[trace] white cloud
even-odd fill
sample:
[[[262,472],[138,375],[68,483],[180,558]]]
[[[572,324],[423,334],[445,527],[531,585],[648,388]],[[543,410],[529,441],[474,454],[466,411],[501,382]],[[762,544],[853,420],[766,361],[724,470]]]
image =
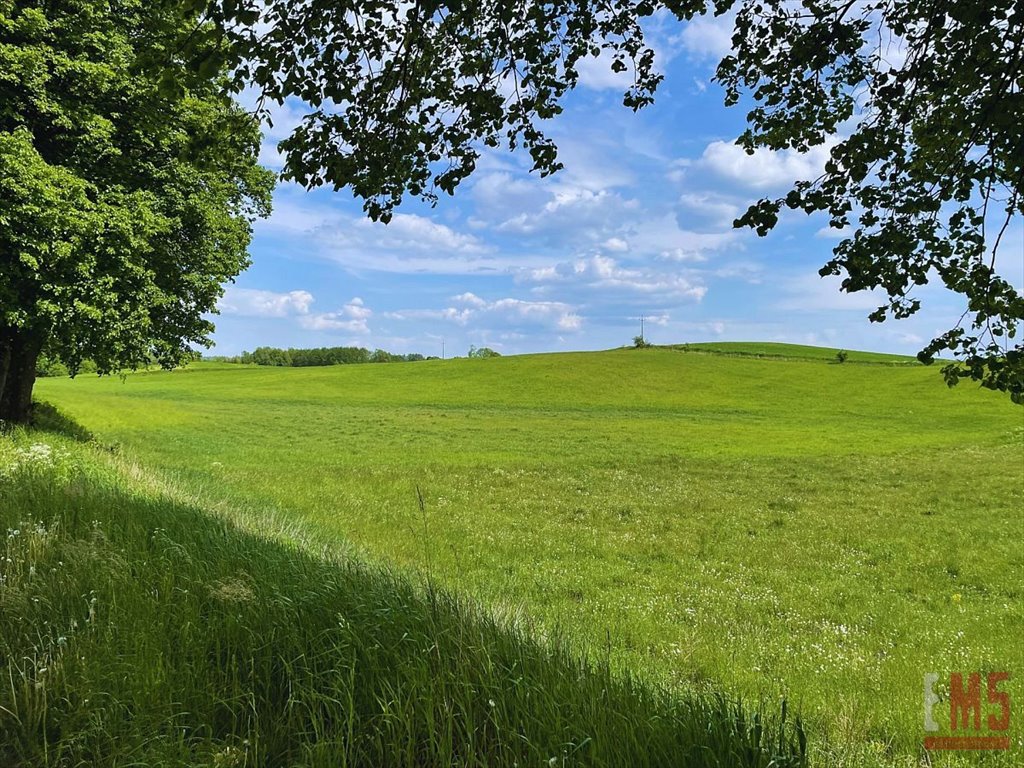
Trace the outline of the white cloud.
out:
[[[543,327],[567,331],[579,330],[583,323],[583,318],[572,305],[555,301],[533,301],[508,297],[493,301],[486,301],[469,292],[453,298],[456,302],[465,305],[460,307],[448,307],[440,309],[406,309],[384,314],[390,319],[403,321],[416,320],[438,320],[451,322],[464,327],[472,325],[475,330],[520,328],[525,327]]]
[[[822,277],[813,273],[799,275],[782,283],[782,296],[776,305],[777,309],[789,311],[825,311],[852,310],[864,312],[870,312],[886,302],[885,293],[879,290],[847,293],[841,291],[841,277]]]
[[[466,292],[453,297],[450,299],[454,302],[467,305],[478,308],[486,306],[487,302],[483,299],[470,292]]]
[[[688,169],[693,165],[693,161],[688,158],[678,158],[668,163],[668,169],[665,173],[665,178],[670,181],[676,183],[680,183],[686,179]]]
[[[996,254],[994,265],[997,274],[1006,280],[1020,292],[1024,292],[1024,241],[1024,217],[1018,215],[1013,217],[1003,234],[999,249]],[[988,236],[987,246],[990,250],[995,244],[995,237],[993,233],[998,233],[1003,225],[1000,220],[997,225],[987,228]]]
[[[273,102],[265,103],[269,114],[268,118],[264,121],[263,132],[265,137],[276,142],[289,137],[292,133],[302,122],[304,118],[311,110],[299,100],[290,98],[280,105]]]
[[[580,315],[573,313],[568,313],[560,316],[557,322],[557,326],[560,330],[575,331],[580,329],[583,321]]]
[[[226,315],[261,317],[285,317],[293,315],[305,315],[314,301],[313,295],[306,291],[298,290],[282,293],[263,290],[239,288],[229,285],[218,304],[220,312]]]
[[[751,260],[737,260],[716,268],[711,273],[715,278],[740,280],[751,285],[761,285],[764,281],[764,267],[759,261]]]
[[[592,256],[541,268],[520,272],[516,278],[521,282],[544,283],[562,283],[590,288],[661,296],[667,298],[683,298],[699,301],[706,295],[707,288],[698,280],[686,275],[640,268],[626,268],[610,257],[599,255]]]
[[[361,333],[368,333],[369,329],[365,321],[357,320],[341,320],[338,313],[325,313],[318,315],[300,318],[300,325],[307,330],[322,331],[341,331]]]
[[[359,250],[400,253],[417,252],[439,252],[445,254],[482,254],[488,250],[486,245],[472,235],[462,233],[418,214],[396,213],[388,224],[374,222],[363,215],[346,214],[333,205],[319,201],[315,197],[290,185],[275,197],[273,213],[269,220],[256,224],[260,228],[280,234],[314,237],[331,250]]]
[[[730,224],[721,227],[718,231],[698,232],[680,226],[677,216],[671,212],[639,223],[630,238],[631,252],[635,255],[647,255],[693,262],[705,260],[709,254],[719,252],[728,247],[740,248],[741,233],[733,229]]]
[[[541,282],[548,281],[557,280],[561,277],[557,266],[549,265],[526,271],[524,279]]]
[[[373,314],[360,298],[356,297],[349,301],[339,311],[310,315],[306,315],[299,318],[300,325],[308,330],[325,331],[342,331],[365,334],[369,333],[368,320]]]
[[[538,191],[538,185],[534,180],[527,178],[517,178],[507,171],[485,172],[478,177],[472,187],[471,193],[476,203],[486,209],[497,210],[507,209],[511,206],[517,208],[530,204],[536,199]]]
[[[289,236],[302,235],[312,235],[327,227],[340,225],[345,219],[335,208],[315,203],[311,198],[301,193],[296,197],[287,194],[288,187],[283,187],[278,189],[286,194],[276,194],[270,219],[257,221],[255,227],[257,231]]]
[[[285,161],[284,155],[278,150],[275,142],[262,141],[259,148],[258,159],[258,163],[267,168],[278,171],[284,167]]]
[[[882,25],[879,34],[880,41],[884,39],[884,50],[880,44],[876,52],[879,57],[878,68],[883,72],[890,69],[895,70],[902,70],[907,60],[910,49],[906,39],[896,34],[890,29]]]
[[[627,61],[627,70],[620,72],[613,72],[611,68],[614,58],[611,52],[603,49],[598,57],[587,57],[578,62],[576,67],[579,74],[580,84],[594,90],[614,90],[620,92],[625,92],[633,82],[633,73],[631,64]]]
[[[720,16],[704,14],[686,23],[677,38],[692,58],[717,63],[731,51],[732,45],[731,41],[735,22],[735,13],[731,12]]]
[[[734,220],[739,217],[741,208],[737,203],[714,193],[706,192],[702,193],[684,193],[679,200],[680,206],[688,212],[706,221],[713,226],[721,228],[731,228]]]
[[[616,230],[622,222],[634,218],[641,205],[634,199],[624,199],[616,193],[606,190],[595,191],[582,186],[562,184],[553,187],[549,198],[539,210],[525,211],[507,219],[496,227],[497,232],[507,232],[521,235],[554,234],[568,236],[583,234],[592,241]]]
[[[795,180],[812,180],[822,173],[834,141],[814,147],[803,153],[792,150],[774,151],[760,147],[752,154],[747,154],[743,148],[731,142],[715,141],[707,145],[699,161],[700,166],[708,169],[717,175],[750,189],[761,190],[791,186]]]
[[[280,170],[284,165],[284,157],[277,147],[280,141],[288,137],[300,123],[309,110],[297,99],[288,99],[281,105],[271,102],[263,104],[270,114],[264,121],[262,127],[262,138],[259,151],[259,163],[274,170]],[[257,97],[254,91],[243,94],[243,101],[249,109],[255,109]]]
[[[921,336],[917,334],[908,332],[895,332],[892,337],[899,343],[905,345],[909,345],[917,347],[924,345],[925,339]]]
[[[654,51],[654,71],[664,75],[666,65],[677,55],[683,41],[678,33],[678,20],[671,12],[660,7],[654,14],[641,20],[646,44]],[[597,57],[587,57],[576,64],[582,86],[595,90],[613,90],[623,94],[633,83],[635,74],[632,62],[627,58],[623,61],[627,70],[617,73],[611,70],[615,54],[604,48]]]
[[[406,309],[384,313],[385,318],[402,321],[415,320],[445,320],[454,322],[460,325],[465,325],[473,314],[473,310],[468,308],[460,309],[452,307],[441,309]]]
[[[485,245],[474,236],[457,232],[449,227],[415,214],[396,213],[389,224],[385,225],[374,223],[362,216],[354,222],[354,227],[365,242],[371,238],[374,245],[392,250],[432,251],[436,250],[456,254],[479,254],[487,250]]]
[[[630,133],[632,123],[620,124],[611,119],[596,121],[571,135],[553,135],[566,169],[550,179],[524,179],[507,169],[486,172],[471,193],[474,207],[466,229],[508,253],[563,254],[562,259],[582,252],[631,253],[636,257],[654,256],[664,250],[680,246],[671,197],[645,202],[649,174],[657,175],[668,161],[660,147],[661,137],[655,132],[637,137]],[[659,221],[666,216],[672,231]],[[645,178],[644,184],[638,187],[638,178]]]
[[[561,130],[558,124],[553,125],[550,134],[557,144],[559,158],[565,168],[550,180],[550,187],[577,187],[596,192],[628,186],[636,183],[637,175],[632,151],[623,151],[628,128],[635,127],[634,122],[617,107],[612,112],[599,115],[588,115],[584,121],[577,120],[571,125],[563,122]]]
[[[418,214],[396,213],[389,224],[373,222],[363,215],[349,213],[323,193],[306,193],[291,185],[283,185],[275,197],[274,212],[270,219],[256,223],[257,233],[275,236],[280,241],[276,248],[334,262],[348,269],[408,274],[449,274],[500,273],[535,262],[530,256],[504,252],[476,236]]]
[[[815,237],[826,239],[834,239],[838,240],[850,237],[853,233],[852,227],[848,226],[839,229],[828,226],[818,229],[815,233]]]
[[[690,250],[682,248],[676,248],[663,251],[659,254],[660,258],[670,261],[689,263],[697,263],[706,262],[709,258],[699,251]]]
[[[467,218],[467,230],[492,243],[503,235],[513,236],[518,240],[544,241],[547,246],[583,242],[594,245],[617,235],[622,223],[638,218],[639,201],[625,198],[616,190],[636,184],[637,166],[632,149],[625,148],[628,129],[636,124],[623,115],[621,124],[613,117],[622,110],[614,110],[599,120],[590,115],[583,123],[569,115],[545,128],[558,147],[558,157],[565,167],[554,176],[543,178],[528,172],[529,164],[521,154],[484,152],[469,197],[473,204],[472,214]]]
[[[506,298],[497,301],[485,307],[485,311],[513,320],[531,323],[547,324],[553,321],[561,329],[577,328],[581,325],[580,318],[573,311],[572,307],[564,303],[551,301],[532,301],[510,298]]]
[[[358,296],[352,299],[335,312],[311,313],[311,306],[315,300],[311,293],[301,290],[279,293],[263,290],[239,288],[230,285],[218,305],[221,314],[248,317],[283,318],[295,318],[300,328],[315,331],[341,331],[364,334],[369,333],[368,320],[374,313]]]

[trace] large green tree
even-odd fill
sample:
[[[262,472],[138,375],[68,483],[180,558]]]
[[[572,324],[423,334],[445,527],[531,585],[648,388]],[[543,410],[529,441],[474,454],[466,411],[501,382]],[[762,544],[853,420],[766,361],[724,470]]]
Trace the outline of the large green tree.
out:
[[[920,352],[926,362],[947,351],[961,362],[944,368],[950,385],[964,376],[1024,399],[1024,348],[1013,341],[1024,314],[1024,299],[994,268],[1004,225],[1022,213],[1024,7],[1016,0],[420,0],[400,4],[391,0],[216,0],[207,13],[234,40],[238,82],[256,86],[266,99],[299,98],[311,107],[304,121],[283,143],[288,177],[308,186],[348,187],[363,199],[369,216],[386,221],[406,194],[435,200],[438,192],[450,192],[473,170],[484,146],[525,147],[541,175],[559,170],[556,147],[542,134],[542,121],[560,112],[559,101],[578,81],[578,64],[587,57],[604,54],[613,69],[635,75],[623,103],[635,110],[651,102],[660,79],[643,33],[642,18],[666,11],[685,21],[703,13],[736,14],[732,52],[717,68],[729,104],[747,104],[749,129],[740,139],[744,147],[803,150],[832,141],[831,158],[822,177],[799,183],[786,197],[759,201],[737,223],[765,234],[774,227],[781,207],[826,213],[836,228],[850,231],[821,273],[842,275],[846,292],[882,288],[889,300],[870,316],[875,321],[911,315],[920,307],[914,288],[935,279],[965,298],[965,316]]]
[[[229,98],[224,60],[209,53],[224,49],[216,28],[179,3],[162,0],[0,0],[0,420],[28,421],[37,360],[42,352],[65,363],[73,374],[85,359],[93,360],[101,374],[153,362],[172,367],[190,354],[190,345],[207,343],[212,324],[203,315],[213,310],[223,285],[247,265],[252,218],[268,213],[273,176],[257,165],[259,123]]]

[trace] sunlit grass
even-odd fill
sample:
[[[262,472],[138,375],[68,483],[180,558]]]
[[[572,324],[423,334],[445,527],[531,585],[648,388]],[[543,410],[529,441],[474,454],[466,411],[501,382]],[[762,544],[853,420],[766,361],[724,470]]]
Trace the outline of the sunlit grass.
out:
[[[914,365],[842,365],[822,360],[768,359],[656,349],[321,369],[273,369],[214,365],[116,380],[45,381],[39,390],[100,436],[212,498],[270,506],[379,560],[428,571],[441,583],[493,605],[520,609],[609,659],[612,666],[690,689],[710,689],[799,704],[813,729],[812,748],[823,763],[841,765],[916,765],[921,757],[923,673],[1008,668],[1010,695],[1023,702],[1024,628],[1024,423],[1006,397],[968,387],[947,390],[937,369]],[[1015,766],[1021,753],[987,758]]]
[[[762,768],[802,765],[799,728],[773,704],[767,715],[716,695],[682,695],[581,656],[563,639],[531,625],[524,617],[502,617],[436,587],[356,562],[342,547],[255,509],[212,508],[177,489],[163,487],[139,467],[105,459],[94,449],[38,434],[0,438],[0,764],[6,768],[54,766],[332,766],[748,766]]]

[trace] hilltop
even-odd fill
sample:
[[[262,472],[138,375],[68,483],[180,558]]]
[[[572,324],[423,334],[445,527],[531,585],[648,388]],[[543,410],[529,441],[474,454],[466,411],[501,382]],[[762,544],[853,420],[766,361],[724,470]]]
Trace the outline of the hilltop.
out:
[[[902,355],[775,342],[701,342],[666,346],[671,349],[678,349],[682,351],[713,353],[717,354],[800,360],[827,360],[835,363],[840,352],[845,352],[847,356],[846,363],[920,364],[915,357]]]

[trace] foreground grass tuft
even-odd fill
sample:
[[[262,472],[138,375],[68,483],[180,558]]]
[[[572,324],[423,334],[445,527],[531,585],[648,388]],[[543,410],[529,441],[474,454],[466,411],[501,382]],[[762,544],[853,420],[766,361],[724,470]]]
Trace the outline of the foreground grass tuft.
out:
[[[765,716],[718,695],[680,695],[584,659],[556,636],[542,639],[524,620],[503,619],[438,589],[353,561],[337,546],[323,544],[255,512],[212,510],[89,446],[52,436],[21,433],[0,438],[0,766],[149,765],[256,766],[773,766],[803,766],[804,737],[798,722],[786,722],[785,710]]]

